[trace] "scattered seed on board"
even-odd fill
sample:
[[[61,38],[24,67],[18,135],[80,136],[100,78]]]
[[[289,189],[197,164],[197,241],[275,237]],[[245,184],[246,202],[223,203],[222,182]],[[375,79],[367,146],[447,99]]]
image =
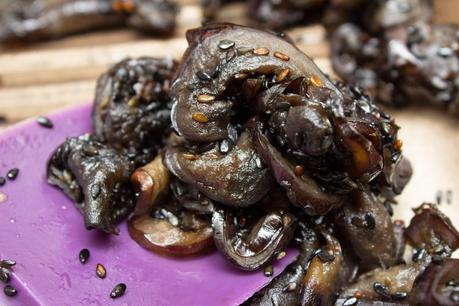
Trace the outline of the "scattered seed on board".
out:
[[[87,249],[86,248],[82,249],[79,253],[79,259],[80,263],[85,264],[88,260],[90,256],[90,251]]]
[[[9,170],[7,174],[7,178],[11,180],[15,180],[17,177],[19,173],[19,169],[18,168],[14,168],[10,170]]]
[[[48,118],[43,116],[39,116],[36,120],[42,126],[50,129],[54,127],[54,125],[52,121]]]
[[[288,58],[290,57],[280,52],[276,51],[275,53],[274,51],[274,56],[284,61],[289,61],[290,58]]]
[[[273,274],[273,267],[272,265],[268,265],[264,270],[264,275],[268,277],[271,277]]]
[[[294,169],[294,172],[296,176],[302,176],[304,174],[305,170],[304,166],[300,165],[296,165]]]
[[[6,181],[6,179],[5,178],[0,176],[0,186],[1,186],[5,185]]]
[[[127,288],[125,284],[123,283],[119,283],[121,284],[117,284],[113,289],[110,294],[110,297],[114,299],[118,298],[124,295],[125,292]]]
[[[235,46],[235,42],[234,42],[230,40],[222,40],[218,43],[218,47],[222,50],[226,50],[230,49]]]
[[[201,94],[197,97],[197,101],[201,103],[209,103],[214,101],[215,100],[215,96],[207,94]]]
[[[98,263],[96,266],[96,273],[99,278],[104,279],[106,276],[106,270],[104,266],[102,264]]]
[[[18,292],[17,289],[10,285],[6,285],[4,288],[4,294],[9,297],[13,297],[17,295]]]

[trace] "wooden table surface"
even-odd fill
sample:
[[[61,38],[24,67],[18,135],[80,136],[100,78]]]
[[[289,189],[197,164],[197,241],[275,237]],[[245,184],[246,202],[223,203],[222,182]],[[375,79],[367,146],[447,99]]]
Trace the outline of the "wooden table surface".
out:
[[[172,56],[179,59],[187,46],[184,36],[186,29],[199,26],[201,21],[201,13],[196,0],[180,0],[182,8],[178,18],[178,27],[173,37],[169,39],[158,39],[144,36],[134,31],[128,30],[101,31],[38,44],[21,50],[4,50],[0,55],[0,130],[18,121],[41,114],[72,104],[88,102],[92,100],[97,77],[112,64],[127,57],[150,56]],[[449,189],[453,193],[452,204],[442,204],[443,209],[459,228],[459,181],[455,175],[459,170],[459,120],[435,109],[408,108],[394,113],[398,123],[402,128],[400,134],[404,142],[405,154],[412,160],[415,170],[413,179],[400,199],[401,204],[396,210],[398,216],[407,219],[411,212],[411,208],[420,204],[424,201],[434,201],[438,191],[442,191],[444,196]],[[300,27],[285,31],[293,38],[300,48],[313,58],[320,68],[333,76],[329,58],[329,48],[325,38],[325,30],[319,25]],[[459,17],[456,13],[459,9],[459,0],[436,0],[436,8],[435,19],[442,21],[459,21]],[[237,3],[226,6],[220,13],[219,19],[244,24],[244,4]]]

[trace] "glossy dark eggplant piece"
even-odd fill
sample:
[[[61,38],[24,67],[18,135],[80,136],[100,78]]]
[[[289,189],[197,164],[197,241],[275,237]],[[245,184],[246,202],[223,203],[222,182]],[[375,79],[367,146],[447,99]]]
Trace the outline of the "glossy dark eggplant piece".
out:
[[[146,57],[137,59],[127,59],[115,65],[100,77],[97,84],[95,101],[92,116],[94,128],[94,133],[100,141],[106,143],[133,160],[137,166],[144,165],[151,161],[163,144],[163,139],[170,133],[170,111],[172,103],[170,96],[170,82],[177,65],[175,61],[169,58],[151,58]]]
[[[350,202],[343,206],[342,211],[342,215],[338,218],[337,222],[343,236],[351,245],[355,253],[360,259],[362,269],[367,270],[381,266],[386,267],[392,266],[398,261],[400,256],[397,245],[394,228],[389,213],[382,203],[378,200],[374,194],[369,191],[355,191],[350,199]]]
[[[388,303],[390,305],[399,303],[403,305],[408,305],[410,296],[415,280],[424,270],[429,262],[420,262],[412,264],[395,266],[385,269],[379,268],[360,275],[356,282],[352,284],[343,290],[335,303],[336,306],[340,305],[344,305],[344,301],[356,296],[360,297],[357,305],[384,305],[376,302]]]
[[[215,210],[212,219],[212,225],[214,232],[214,240],[217,247],[235,266],[241,269],[250,271],[258,269],[269,262],[277,252],[282,251],[290,242],[293,236],[296,224],[296,217],[292,214],[288,212],[278,211],[273,211],[265,213],[256,210],[240,212],[228,208]]]
[[[133,187],[138,193],[136,205],[134,213],[137,215],[141,215],[146,213],[169,193],[170,178],[170,174],[163,162],[162,156],[158,155],[154,160],[142,167],[135,170],[131,177],[131,180]]]
[[[153,252],[169,255],[180,256],[195,254],[209,249],[213,244],[213,234],[210,219],[210,217],[193,213],[185,209],[179,207],[173,198],[167,203],[154,208],[152,213],[134,217],[129,221],[128,230],[132,238],[141,246]]]
[[[150,32],[155,34],[170,35],[174,30],[177,11],[176,6],[164,0],[3,0],[0,6],[0,43],[12,43],[38,41],[96,29],[129,26],[145,32]]]
[[[105,232],[117,234],[118,230],[114,224],[126,217],[133,210],[135,203],[135,196],[129,180],[134,168],[129,159],[103,144],[92,139],[91,135],[84,135],[77,138],[70,138],[55,151],[48,162],[48,170],[47,174],[49,183],[56,186],[64,191],[68,197],[72,199],[83,215],[86,228],[91,229],[96,228]]]
[[[288,41],[268,32],[231,24],[211,24],[187,32],[189,47],[185,53],[182,63],[174,79],[171,92],[176,101],[172,115],[172,121],[175,128],[188,140],[194,142],[210,142],[228,138],[228,124],[250,118],[250,114],[255,114],[251,100],[258,90],[268,88],[275,84],[277,80],[287,81],[300,77],[312,77],[326,88],[336,92],[335,87],[308,57]],[[245,86],[249,90],[242,90]]]
[[[165,162],[170,171],[181,180],[196,187],[200,191],[211,199],[226,205],[236,207],[245,207],[254,204],[263,198],[271,188],[273,181],[269,170],[262,163],[261,159],[255,150],[247,133],[243,133],[239,138],[234,146],[226,153],[221,153],[221,146],[215,145],[209,150],[198,154],[179,147],[167,149],[165,156]]]
[[[286,267],[284,271],[276,277],[270,281],[270,283],[256,293],[249,299],[240,306],[273,305],[271,306],[282,305],[299,305],[301,285],[309,263],[320,246],[320,242],[317,232],[308,226],[303,229],[308,232],[304,234],[300,253],[295,261]]]
[[[450,219],[445,215],[433,204],[425,203],[416,209],[415,210],[415,215],[412,219],[408,227],[405,231],[405,235],[408,244],[417,249],[425,249],[430,254],[449,257],[455,250],[459,248],[459,233],[452,224]]]
[[[432,306],[448,306],[459,305],[459,259],[448,258],[443,260],[439,263],[432,263],[427,268],[415,281],[413,292],[410,299],[410,305],[415,306],[427,305]]]

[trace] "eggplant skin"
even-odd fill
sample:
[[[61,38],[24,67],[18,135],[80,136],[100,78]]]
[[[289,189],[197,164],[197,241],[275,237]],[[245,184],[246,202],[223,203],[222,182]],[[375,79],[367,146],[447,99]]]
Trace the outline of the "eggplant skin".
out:
[[[170,81],[178,64],[171,58],[160,58],[142,57],[135,59],[126,59],[116,64],[98,78],[95,101],[93,106],[92,115],[94,134],[100,142],[106,143],[121,153],[131,158],[138,167],[149,163],[164,144],[163,141],[170,132],[170,114],[172,103],[170,96]]]
[[[117,234],[118,230],[115,224],[126,217],[133,210],[135,203],[135,197],[133,189],[130,183],[130,176],[134,169],[134,165],[128,158],[121,155],[116,151],[92,139],[91,135],[87,134],[76,138],[70,138],[57,148],[49,160],[47,170],[48,182],[62,190],[72,200],[83,215],[86,228],[91,229],[95,228],[108,233]]]
[[[131,0],[127,1],[117,0],[2,0],[0,7],[0,42],[7,45],[51,39],[98,29],[126,27],[127,26],[145,32],[157,35],[171,35],[175,28],[175,21],[178,9],[176,5],[166,0]]]

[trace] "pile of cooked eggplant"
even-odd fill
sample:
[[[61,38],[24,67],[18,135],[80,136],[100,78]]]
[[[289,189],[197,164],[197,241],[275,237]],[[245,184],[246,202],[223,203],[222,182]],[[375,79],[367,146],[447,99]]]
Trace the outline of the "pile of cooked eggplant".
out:
[[[360,88],[329,80],[306,55],[296,48],[288,37],[234,24],[211,24],[187,32],[188,47],[180,63],[167,59],[144,58],[124,60],[99,78],[92,115],[93,133],[69,139],[54,152],[48,163],[48,180],[66,193],[81,211],[87,228],[117,234],[116,222],[128,218],[130,236],[141,246],[154,252],[178,256],[199,253],[215,246],[236,267],[250,271],[265,267],[282,256],[288,247],[298,248],[300,256],[283,272],[244,304],[249,305],[459,305],[459,260],[449,258],[459,245],[459,235],[449,219],[432,204],[422,204],[407,228],[403,222],[392,220],[392,206],[412,175],[411,163],[402,154],[402,141],[397,137],[398,127],[390,115],[381,110]]]

